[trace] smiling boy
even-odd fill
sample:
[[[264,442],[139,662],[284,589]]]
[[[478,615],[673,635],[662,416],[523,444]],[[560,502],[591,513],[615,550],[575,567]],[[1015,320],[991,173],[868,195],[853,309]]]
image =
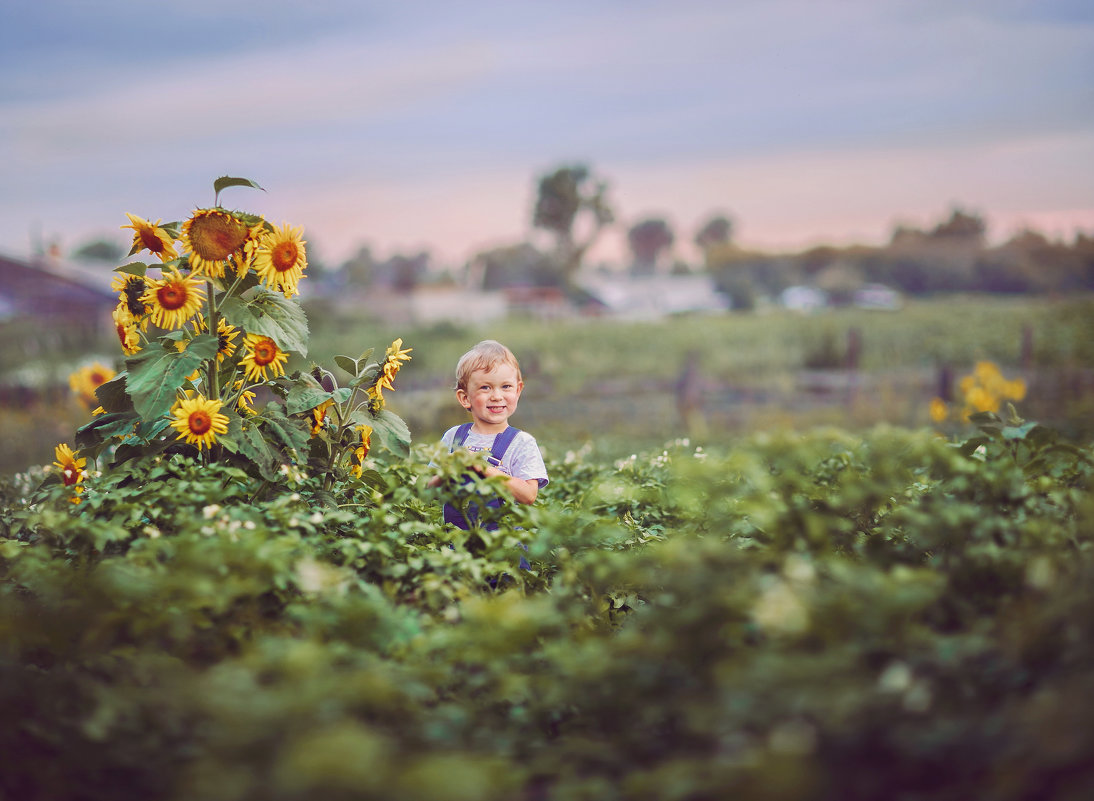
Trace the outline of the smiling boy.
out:
[[[490,451],[487,461],[479,470],[484,476],[507,476],[506,486],[516,501],[530,505],[535,501],[539,490],[549,482],[546,468],[534,436],[509,426],[509,419],[516,411],[524,384],[516,356],[507,347],[492,339],[479,343],[460,358],[456,370],[456,399],[471,415],[471,422],[451,428],[442,436],[442,443],[451,451],[461,446],[472,452]],[[464,529],[466,523],[458,513],[450,514],[451,506],[446,511],[446,519]],[[429,483],[435,486],[440,480],[436,478]]]

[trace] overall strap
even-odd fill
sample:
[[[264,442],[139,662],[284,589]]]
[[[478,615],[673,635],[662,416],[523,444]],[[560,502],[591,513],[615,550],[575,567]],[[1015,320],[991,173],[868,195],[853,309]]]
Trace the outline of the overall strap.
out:
[[[455,451],[455,449],[462,446],[466,438],[472,427],[472,423],[464,423],[459,426],[454,434],[452,444],[450,448],[450,453]]]
[[[503,457],[509,446],[520,432],[520,430],[510,425],[506,430],[497,435],[494,440],[491,450],[492,455],[500,461]]]

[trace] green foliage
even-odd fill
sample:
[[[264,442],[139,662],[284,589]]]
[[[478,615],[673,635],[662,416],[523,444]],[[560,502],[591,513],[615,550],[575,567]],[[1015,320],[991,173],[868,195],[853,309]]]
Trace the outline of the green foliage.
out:
[[[418,444],[406,458],[380,464],[369,458],[332,494],[318,471],[285,463],[272,487],[242,467],[176,454],[145,455],[88,477],[78,505],[64,486],[15,475],[0,485],[0,599],[1,794],[10,797],[277,799],[331,798],[500,799],[1081,798],[1093,780],[1094,741],[1081,700],[1094,689],[1093,451],[1014,417],[981,416],[975,436],[954,443],[925,432],[880,428],[857,437],[840,430],[755,435],[721,451],[678,442],[617,461],[584,449],[548,461],[552,480],[533,507],[508,507],[496,531],[456,531],[439,521],[442,499],[464,504],[499,491],[497,478],[461,483],[476,457]],[[320,397],[349,395],[321,375],[284,399],[286,413]],[[346,357],[338,365],[358,377],[367,365]]]

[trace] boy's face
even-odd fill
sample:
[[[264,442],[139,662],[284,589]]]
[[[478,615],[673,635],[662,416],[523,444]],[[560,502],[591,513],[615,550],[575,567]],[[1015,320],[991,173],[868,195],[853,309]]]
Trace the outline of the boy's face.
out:
[[[475,429],[481,433],[498,433],[505,430],[508,425],[508,419],[516,410],[523,384],[519,379],[517,369],[510,364],[500,363],[488,370],[476,370],[471,373],[467,383],[467,389],[457,389],[457,399],[463,407],[471,412]]]

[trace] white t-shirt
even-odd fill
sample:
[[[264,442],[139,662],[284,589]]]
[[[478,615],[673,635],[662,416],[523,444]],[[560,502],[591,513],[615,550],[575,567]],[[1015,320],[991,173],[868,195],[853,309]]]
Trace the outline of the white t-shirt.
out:
[[[506,450],[501,461],[500,470],[510,476],[522,479],[536,479],[540,489],[549,483],[547,471],[537,443],[533,436],[522,429],[515,437]],[[490,451],[497,434],[479,434],[471,429],[464,440],[463,446],[471,452]],[[445,447],[451,450],[454,437],[459,426],[455,426],[446,431],[442,437],[441,442]]]

